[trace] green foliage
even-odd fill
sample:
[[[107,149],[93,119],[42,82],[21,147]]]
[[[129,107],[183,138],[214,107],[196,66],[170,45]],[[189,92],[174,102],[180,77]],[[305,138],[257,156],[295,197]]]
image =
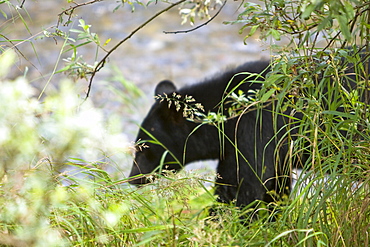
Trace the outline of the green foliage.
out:
[[[271,37],[279,41],[283,36],[290,40],[288,46],[280,47],[274,46],[279,53],[274,59],[271,71],[267,76],[260,91],[256,95],[256,100],[262,102],[268,99],[274,103],[276,114],[292,115],[292,123],[299,124],[291,126],[291,132],[284,136],[285,140],[291,144],[290,153],[286,160],[293,162],[299,160],[302,154],[309,156],[307,163],[301,165],[305,172],[301,176],[293,192],[294,198],[282,212],[282,222],[288,223],[268,245],[282,241],[287,245],[329,246],[333,245],[344,246],[360,246],[367,245],[369,240],[367,226],[370,222],[369,197],[370,142],[369,121],[369,76],[368,65],[369,61],[368,2],[358,1],[264,1],[265,5],[246,3],[245,8],[237,21],[245,24],[244,28],[250,28],[246,38],[252,36],[256,31],[260,31],[260,37],[264,39]],[[304,117],[300,120],[294,117],[297,113]],[[356,222],[350,219],[356,211]]]
[[[183,4],[181,8],[180,13],[182,20],[182,24],[184,24],[188,22],[189,21],[191,25],[194,25],[195,21],[195,20],[198,16],[199,19],[207,18],[211,18],[211,16],[209,13],[210,9],[214,8],[218,5],[222,5],[222,1],[218,0],[201,1],[197,0],[190,0],[192,1],[187,1]]]
[[[115,138],[113,134],[108,132],[104,126],[102,114],[91,106],[91,102],[86,101],[82,106],[82,102],[75,94],[76,90],[71,82],[66,80],[61,83],[61,88],[45,97],[41,103],[34,95],[36,90],[22,76],[13,81],[5,79],[9,68],[13,65],[15,55],[13,51],[9,49],[3,53],[0,59],[2,70],[0,81],[1,86],[0,93],[0,114],[2,121],[0,128],[0,203],[2,210],[0,214],[0,243],[6,245],[39,246],[62,246],[68,243],[61,230],[52,223],[52,216],[59,207],[63,208],[67,207],[72,197],[83,199],[80,194],[71,194],[68,187],[63,186],[62,181],[63,173],[60,174],[66,167],[68,157],[72,155],[86,156],[91,160],[97,160],[103,156],[101,152],[111,153],[111,143]],[[121,151],[127,152],[128,144],[124,143],[121,147]],[[119,151],[118,146],[114,146],[114,152]],[[83,172],[74,170],[72,174]],[[102,169],[99,174],[106,175]],[[90,168],[89,172],[97,172]],[[102,167],[99,162],[97,167]],[[77,190],[83,190],[82,186]]]
[[[181,111],[183,115],[183,117],[188,119],[192,121],[196,121],[201,119],[205,117],[203,105],[199,103],[196,103],[196,101],[192,96],[188,96],[188,95],[183,96],[174,92],[173,91],[172,95],[167,95],[165,92],[164,95],[158,95],[154,97],[159,100],[161,101],[159,102],[167,101],[168,103],[168,108],[170,108],[172,104],[173,105],[174,105],[176,111]]]
[[[308,45],[310,46],[319,39],[323,39],[328,43],[338,43],[339,46],[349,42],[357,40],[361,42],[368,34],[367,27],[367,16],[366,12],[369,5],[369,1],[347,0],[330,1],[324,0],[320,0],[316,1],[308,0],[303,1],[293,0],[288,1],[284,0],[273,1],[265,0],[264,5],[255,3],[246,2],[244,5],[245,10],[240,14],[237,22],[244,24],[244,28],[249,28],[249,32],[246,37],[246,39],[251,36],[258,30],[262,39],[266,39],[270,36],[276,40],[280,40],[282,36],[289,36],[292,43],[298,42],[298,46]]]

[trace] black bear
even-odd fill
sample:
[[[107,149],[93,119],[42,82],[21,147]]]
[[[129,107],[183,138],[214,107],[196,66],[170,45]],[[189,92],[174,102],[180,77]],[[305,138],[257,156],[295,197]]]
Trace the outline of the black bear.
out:
[[[238,206],[246,206],[257,199],[267,202],[273,201],[273,194],[269,191],[275,191],[279,194],[285,193],[290,184],[290,167],[304,164],[307,159],[306,154],[295,156],[295,161],[288,157],[290,151],[287,140],[288,134],[295,135],[296,125],[302,117],[297,113],[292,117],[289,110],[281,114],[274,114],[274,104],[265,104],[258,110],[250,109],[240,116],[226,120],[220,129],[208,124],[200,124],[195,121],[188,121],[183,115],[183,111],[174,104],[169,106],[168,101],[157,98],[141,126],[136,140],[144,140],[147,146],[137,150],[130,175],[130,184],[144,184],[151,181],[145,175],[155,171],[159,172],[163,169],[178,170],[190,162],[211,159],[218,159],[216,186],[215,192],[218,197],[218,201],[225,203],[234,203]],[[204,107],[204,112],[227,112],[228,105],[224,97],[231,91],[237,92],[241,90],[247,94],[249,90],[259,90],[263,79],[270,70],[270,63],[266,60],[247,63],[199,83],[178,89],[171,81],[163,81],[158,84],[155,90],[155,95],[169,96],[175,93],[183,100],[185,96],[191,96]],[[355,73],[349,73],[349,86],[343,85],[348,89],[356,87]],[[353,66],[345,72],[355,72]]]
[[[240,118],[235,118],[225,121],[221,135],[219,129],[211,125],[202,125],[189,121],[183,116],[183,112],[176,110],[174,104],[170,107],[167,102],[157,99],[144,120],[136,140],[156,140],[146,142],[147,147],[137,151],[130,175],[137,177],[129,182],[133,184],[142,184],[150,182],[145,176],[137,176],[141,174],[147,174],[159,169],[160,160],[164,158],[164,164],[161,169],[178,170],[190,162],[211,159],[218,159],[216,186],[215,192],[220,202],[230,203],[235,202],[237,206],[244,206],[258,199],[269,203],[272,199],[267,191],[284,189],[279,178],[284,177],[283,165],[287,152],[287,147],[278,143],[283,131],[276,134],[278,130],[286,126],[288,119],[278,116],[274,126],[270,106],[264,107],[262,111],[251,111],[245,114]],[[221,101],[227,93],[234,89],[246,92],[251,89],[256,90],[260,89],[261,84],[253,81],[261,80],[269,71],[269,61],[257,61],[247,63],[212,78],[196,84],[177,89],[171,81],[163,81],[158,84],[155,90],[155,95],[170,95],[175,92],[178,96],[192,96],[195,100],[203,105],[205,112],[218,112]],[[162,157],[167,149],[167,155]],[[281,146],[277,150],[277,144]]]

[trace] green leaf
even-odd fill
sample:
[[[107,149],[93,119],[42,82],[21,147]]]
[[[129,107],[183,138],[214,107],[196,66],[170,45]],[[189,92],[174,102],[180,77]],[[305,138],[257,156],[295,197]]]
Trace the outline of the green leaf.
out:
[[[351,41],[352,39],[352,38],[348,23],[349,22],[345,15],[338,15],[336,19],[337,19],[340,27],[340,29],[344,37],[347,41]]]
[[[273,74],[269,76],[266,81],[265,86],[268,87],[274,84],[275,84],[275,85],[280,83],[280,82],[286,78],[286,75],[282,74]]]
[[[355,17],[355,11],[353,7],[350,2],[345,1],[344,4],[344,9],[348,19],[351,20]]]
[[[268,33],[273,36],[274,39],[279,40],[280,40],[281,34],[279,33],[280,32],[274,29],[270,29]]]
[[[252,36],[256,31],[259,27],[259,25],[256,25],[252,26],[252,27],[248,35],[248,36]]]
[[[271,89],[262,96],[261,99],[262,102],[266,102],[275,92],[276,90],[272,88],[273,89]]]
[[[301,15],[301,18],[306,19],[308,19],[313,11],[314,11],[316,6],[315,5],[311,3],[312,4],[310,4],[304,8],[302,6],[302,11],[303,11]]]
[[[356,118],[355,115],[348,113],[336,111],[324,111],[321,113],[325,114],[339,116],[351,119],[355,119]]]

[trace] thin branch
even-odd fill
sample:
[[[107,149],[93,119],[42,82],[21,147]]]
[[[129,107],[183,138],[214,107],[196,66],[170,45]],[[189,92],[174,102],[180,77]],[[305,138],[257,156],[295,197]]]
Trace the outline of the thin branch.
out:
[[[160,11],[154,15],[141,25],[138,27],[133,31],[125,38],[119,42],[111,49],[108,52],[99,62],[92,73],[89,83],[85,99],[87,99],[89,96],[91,89],[93,79],[98,71],[102,68],[103,68],[108,58],[111,54],[114,51],[126,41],[129,39],[136,33],[141,29],[160,15],[174,7],[186,1],[187,0],[181,0]]]
[[[20,6],[19,7],[19,8],[23,8],[23,6],[25,2],[25,0],[23,0]]]
[[[72,13],[73,15],[74,10],[80,7],[92,4],[98,2],[105,1],[103,0],[91,0],[93,1],[85,2],[80,4],[73,2],[76,5],[74,6],[70,6],[69,8],[58,14],[58,21],[56,26],[59,27],[59,23],[60,24],[62,19],[62,15],[64,14],[68,16],[68,19],[66,23],[68,23],[71,19]]]
[[[0,34],[0,37],[4,39],[9,42],[12,46],[9,48],[14,49],[26,60],[26,61],[30,63],[30,65],[38,71],[42,77],[44,77],[43,76],[39,69],[25,56],[17,46],[18,46],[26,42],[30,42],[32,46],[32,42],[31,39],[37,36],[44,31],[41,31],[37,33],[26,39],[21,41],[16,44],[11,40],[4,35],[2,34]],[[49,26],[46,30],[54,27],[52,25],[50,28]]]
[[[167,34],[171,34],[186,33],[194,31],[206,25],[212,21],[221,11],[225,5],[227,1],[227,0],[224,1],[224,2],[216,14],[206,22],[194,28],[188,30],[178,31],[163,31],[163,33]]]

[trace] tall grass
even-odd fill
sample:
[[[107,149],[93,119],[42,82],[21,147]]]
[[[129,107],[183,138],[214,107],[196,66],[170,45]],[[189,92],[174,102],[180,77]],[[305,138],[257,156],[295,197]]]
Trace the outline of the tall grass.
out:
[[[281,237],[288,237],[297,244],[333,246],[367,246],[369,242],[369,236],[368,227],[370,222],[369,197],[370,140],[369,125],[370,117],[364,94],[368,93],[364,85],[368,75],[365,69],[368,65],[365,59],[368,55],[357,52],[355,47],[353,51],[343,50],[313,54],[309,57],[297,56],[292,60],[278,59],[273,74],[280,75],[287,71],[287,75],[294,75],[294,77],[286,76],[274,85],[281,89],[276,91],[276,97],[285,110],[289,107],[303,116],[299,126],[299,130],[292,139],[292,153],[290,158],[303,153],[309,158],[302,168],[304,170],[292,194],[296,196],[282,214],[282,220],[289,223],[289,230],[282,233]],[[343,61],[352,61],[350,64]]]

